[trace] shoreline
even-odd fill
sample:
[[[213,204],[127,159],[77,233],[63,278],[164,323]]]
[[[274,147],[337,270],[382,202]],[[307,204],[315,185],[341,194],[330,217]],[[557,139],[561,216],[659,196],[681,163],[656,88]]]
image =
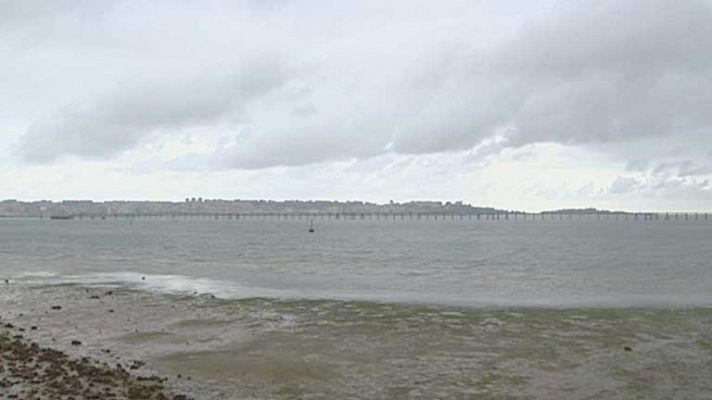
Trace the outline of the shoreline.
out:
[[[477,394],[490,398],[534,399],[557,398],[583,399],[593,397],[620,399],[633,397],[702,399],[712,388],[708,382],[712,352],[712,308],[656,309],[646,308],[560,309],[536,308],[462,308],[333,301],[283,301],[272,299],[221,300],[206,296],[185,296],[114,287],[89,287],[77,284],[37,285],[14,282],[0,285],[0,366],[0,383],[9,372],[9,354],[14,359],[18,383],[13,390],[24,390],[17,398],[69,400],[69,396],[28,396],[29,390],[41,390],[50,384],[45,372],[31,364],[39,357],[58,357],[60,368],[83,378],[81,387],[66,390],[104,388],[92,379],[106,375],[117,382],[114,397],[73,394],[74,399],[186,399],[181,392],[195,399],[274,398],[412,398],[445,399]],[[142,386],[155,386],[155,392],[142,392]],[[670,386],[663,383],[674,378],[680,385]]]
[[[235,303],[254,301],[330,303],[398,306],[412,308],[443,308],[469,310],[558,310],[562,311],[581,310],[669,310],[712,309],[712,294],[667,295],[663,294],[630,294],[622,296],[573,296],[546,301],[543,297],[534,298],[526,297],[514,298],[496,297],[485,295],[479,297],[423,295],[417,293],[400,295],[370,294],[363,292],[311,291],[267,288],[240,285],[231,281],[177,274],[151,274],[132,271],[117,273],[90,273],[71,275],[60,275],[45,271],[34,271],[0,278],[0,285],[12,285],[33,288],[71,287],[101,297],[107,292],[142,294]]]
[[[192,368],[176,371],[164,368],[160,361],[163,357],[186,349],[204,351],[214,343],[199,335],[181,334],[180,325],[186,321],[199,320],[202,313],[192,307],[205,299],[198,298],[181,300],[177,297],[114,287],[88,287],[74,284],[42,285],[9,281],[0,285],[0,399],[10,398],[39,400],[125,399],[190,400],[224,396],[220,389],[192,380]],[[61,384],[67,375],[83,382],[80,386],[66,386]],[[53,370],[62,371],[63,376],[57,377],[47,372]],[[110,381],[112,389],[105,392],[103,381]],[[39,359],[55,364],[36,365]],[[78,389],[98,388],[85,394]],[[62,396],[51,388],[64,389]],[[38,396],[48,391],[49,395]],[[27,373],[36,370],[38,374]]]
[[[168,379],[157,375],[141,375],[132,371],[142,367],[138,362],[125,367],[119,362],[115,366],[87,357],[75,358],[62,351],[39,345],[24,335],[27,329],[7,322],[0,316],[0,391],[4,393],[3,398],[14,399],[117,399],[188,400],[192,399],[184,394],[174,393],[167,383]],[[81,342],[75,339],[71,344],[75,346],[81,346]],[[37,326],[31,326],[29,330],[37,330]]]

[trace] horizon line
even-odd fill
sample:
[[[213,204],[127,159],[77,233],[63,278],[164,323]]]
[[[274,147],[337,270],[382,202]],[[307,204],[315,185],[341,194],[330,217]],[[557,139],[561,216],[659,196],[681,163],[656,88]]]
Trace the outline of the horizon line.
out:
[[[214,201],[233,202],[241,201],[248,202],[272,202],[277,203],[300,202],[323,202],[347,204],[352,203],[361,203],[375,206],[406,205],[413,203],[439,203],[443,206],[452,205],[488,209],[504,212],[531,213],[531,214],[570,211],[575,212],[588,211],[597,212],[641,214],[648,213],[654,214],[669,213],[697,213],[701,214],[712,213],[712,210],[684,210],[680,209],[650,210],[618,209],[601,208],[592,206],[544,208],[536,210],[521,208],[501,208],[496,206],[482,205],[477,205],[461,200],[441,200],[413,199],[405,201],[396,201],[382,202],[352,199],[348,200],[318,199],[319,198],[305,199],[241,198],[207,198],[190,196],[179,200],[122,199],[111,199],[101,200],[82,198],[67,198],[60,200],[43,199],[35,200],[27,200],[15,198],[6,198],[0,199],[0,203],[10,202],[31,203],[49,202],[55,204],[60,204],[64,202],[88,202],[97,203],[128,202],[163,203],[183,204],[192,202],[201,203]]]

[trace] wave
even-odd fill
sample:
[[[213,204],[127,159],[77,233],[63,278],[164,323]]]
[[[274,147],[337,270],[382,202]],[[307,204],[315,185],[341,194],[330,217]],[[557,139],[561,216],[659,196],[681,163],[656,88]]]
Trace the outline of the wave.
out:
[[[75,284],[90,287],[108,287],[150,291],[160,293],[196,296],[209,296],[221,299],[269,298],[287,300],[315,300],[360,301],[384,303],[403,303],[466,307],[501,307],[562,308],[627,308],[712,307],[712,295],[623,295],[600,297],[555,296],[533,298],[478,295],[467,296],[438,293],[401,293],[328,291],[315,289],[289,290],[250,286],[231,281],[181,275],[159,274],[148,274],[130,271],[131,272],[92,273],[77,275],[60,275],[50,272],[28,272],[17,275],[16,279],[31,283],[54,284]]]
[[[118,287],[137,290],[144,290],[163,293],[189,295],[212,295],[216,297],[229,299],[234,298],[269,297],[280,297],[286,294],[282,291],[272,289],[244,286],[233,282],[217,280],[209,278],[193,277],[181,275],[159,274],[146,274],[138,272],[116,272],[114,273],[92,273],[80,275],[68,275],[62,276],[57,279],[63,283],[73,283],[88,286],[103,286]]]
[[[19,274],[14,276],[15,279],[36,278],[47,278],[54,277],[58,276],[58,274],[54,272],[46,271],[31,271],[27,272],[23,272]]]

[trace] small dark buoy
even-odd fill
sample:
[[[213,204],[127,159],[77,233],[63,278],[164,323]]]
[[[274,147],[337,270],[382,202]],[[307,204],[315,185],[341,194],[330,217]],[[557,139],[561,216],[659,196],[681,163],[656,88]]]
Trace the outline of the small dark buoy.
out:
[[[145,280],[147,278],[144,276],[143,275],[142,280]]]
[[[632,348],[628,346],[625,346],[624,349],[626,351],[630,351],[628,352],[632,351]]]
[[[309,233],[314,233],[315,231],[314,227],[313,218],[310,222],[310,226],[308,230]]]

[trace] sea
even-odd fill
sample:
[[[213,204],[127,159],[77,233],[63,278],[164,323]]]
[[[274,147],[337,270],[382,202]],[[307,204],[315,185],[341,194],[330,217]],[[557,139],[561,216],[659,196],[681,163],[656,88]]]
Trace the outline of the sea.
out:
[[[312,234],[307,219],[86,219],[80,220],[0,219],[0,280],[0,317],[40,327],[31,333],[33,340],[85,356],[145,364],[145,369],[170,377],[174,385],[197,399],[712,399],[712,221],[620,219],[580,216],[534,220],[479,220],[457,217],[434,220],[315,220]],[[68,346],[70,339],[82,339],[81,349]]]

